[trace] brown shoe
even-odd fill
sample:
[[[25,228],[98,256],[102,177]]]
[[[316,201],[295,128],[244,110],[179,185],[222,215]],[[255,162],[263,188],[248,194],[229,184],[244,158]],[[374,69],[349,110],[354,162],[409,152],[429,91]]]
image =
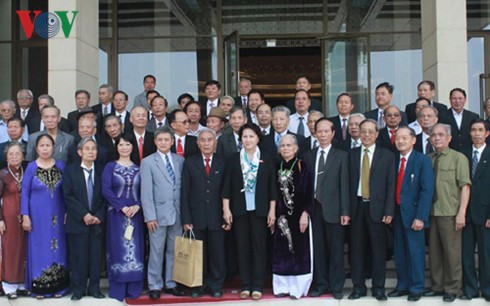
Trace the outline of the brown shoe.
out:
[[[253,291],[251,297],[252,295],[252,299],[254,300],[258,300],[262,298],[262,292],[258,291]]]
[[[246,299],[250,297],[250,291],[248,290],[242,290],[240,293],[240,298],[242,299]]]

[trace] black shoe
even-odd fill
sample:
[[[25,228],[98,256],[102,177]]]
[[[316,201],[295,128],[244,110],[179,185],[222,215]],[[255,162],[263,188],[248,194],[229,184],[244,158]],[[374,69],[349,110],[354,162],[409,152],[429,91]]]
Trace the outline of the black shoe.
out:
[[[387,300],[387,296],[382,292],[378,292],[374,294],[373,295],[373,296],[376,300],[381,301],[385,301]]]
[[[490,302],[490,296],[486,296],[485,298],[484,296],[485,301]]]
[[[276,294],[275,297],[278,298],[283,298],[289,295],[290,294],[284,293],[278,293],[280,294]]]
[[[480,296],[477,294],[473,295],[469,295],[469,294],[464,293],[458,297],[459,299],[464,300],[472,300],[473,298],[477,298]]]
[[[422,293],[409,293],[407,299],[409,301],[416,301],[420,300],[420,299],[422,295]]]
[[[25,289],[17,289],[16,292],[18,296],[22,297],[26,297],[30,295],[30,294],[29,290]]]
[[[444,293],[443,300],[445,302],[454,302],[454,301],[456,298],[456,294],[452,294],[446,293],[445,295]]]
[[[424,292],[423,295],[425,297],[430,297],[443,296],[444,294],[444,292],[442,291],[437,291],[429,290],[431,291]]]
[[[366,293],[362,293],[354,291],[348,296],[348,299],[353,300],[358,299],[362,297],[365,297],[366,295]]]
[[[160,298],[161,292],[160,290],[150,290],[149,294],[149,298],[152,300],[155,300]]]
[[[389,293],[388,292],[388,297],[400,297],[408,295],[410,293],[406,290],[395,290],[397,289],[394,290]]]
[[[105,295],[103,294],[99,291],[100,292],[97,292],[89,294],[92,297],[96,299],[100,299],[105,298]]]
[[[332,294],[334,299],[339,300],[343,299],[343,293],[341,292],[335,292]]]
[[[185,296],[186,294],[186,292],[177,286],[177,287],[172,288],[163,290],[165,293],[170,294],[176,296]]]
[[[203,296],[204,295],[204,291],[201,286],[200,288],[193,289],[191,293],[191,297],[194,298],[198,298]]]
[[[221,298],[223,297],[223,293],[220,291],[213,291],[210,293],[211,297],[216,298]]]
[[[6,295],[8,300],[14,300],[18,298],[18,296],[16,292],[12,292],[7,294]]]
[[[82,295],[80,294],[74,294],[71,296],[71,300],[74,301],[80,300],[82,297]]]
[[[327,293],[328,290],[326,289],[320,288],[318,287],[314,289],[309,295],[311,297],[318,297],[322,295]]]

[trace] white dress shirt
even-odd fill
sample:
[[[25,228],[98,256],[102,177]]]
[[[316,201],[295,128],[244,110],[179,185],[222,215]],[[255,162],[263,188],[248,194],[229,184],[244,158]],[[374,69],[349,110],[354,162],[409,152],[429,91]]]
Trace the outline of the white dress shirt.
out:
[[[301,122],[299,118],[301,117],[303,118],[302,123],[304,127],[304,135],[303,135],[305,138],[310,136],[311,134],[308,128],[307,122],[309,113],[307,113],[304,115],[300,115],[297,113],[295,113],[290,116],[290,120],[288,128],[289,131],[296,134],[300,123]]]

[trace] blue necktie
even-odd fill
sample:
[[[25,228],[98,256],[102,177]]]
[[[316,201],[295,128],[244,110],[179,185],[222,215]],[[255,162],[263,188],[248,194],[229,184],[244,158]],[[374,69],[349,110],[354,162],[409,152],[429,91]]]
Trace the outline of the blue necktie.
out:
[[[241,141],[239,140],[238,139],[237,147],[237,151],[241,151],[241,150],[243,147],[243,145]]]
[[[282,138],[280,134],[276,134],[275,137],[275,144],[277,148],[279,147],[281,139]]]
[[[303,123],[304,117],[299,117],[298,120],[299,118],[299,123],[297,131],[297,134],[303,136],[305,135],[305,131]]]
[[[168,157],[168,155],[165,156],[166,162],[166,169],[173,182],[174,185],[175,183],[175,174],[173,170],[172,166]]]
[[[476,150],[474,150],[472,161],[471,175],[472,177],[473,178],[476,172],[477,167],[478,163],[478,151]]]
[[[87,191],[88,205],[90,211],[92,209],[93,193],[93,184],[92,173],[92,169],[85,169],[84,167],[84,169],[88,174],[89,175],[87,181]]]

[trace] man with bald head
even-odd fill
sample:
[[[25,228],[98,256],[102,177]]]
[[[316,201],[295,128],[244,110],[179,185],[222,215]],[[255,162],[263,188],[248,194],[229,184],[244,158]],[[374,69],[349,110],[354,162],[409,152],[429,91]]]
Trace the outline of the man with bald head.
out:
[[[429,105],[422,108],[417,114],[418,119],[417,119],[421,126],[422,132],[416,136],[416,143],[414,149],[427,155],[433,152],[434,148],[430,140],[430,134],[429,130],[436,124],[438,123],[438,110],[434,107]]]
[[[384,120],[387,126],[381,129],[380,129],[378,138],[377,139],[377,145],[378,145],[391,151],[397,153],[397,149],[395,145],[395,135],[396,131],[401,124],[402,116],[401,112],[398,107],[393,105],[390,105],[384,109]]]
[[[16,111],[14,115],[15,117],[20,118],[26,123],[26,129],[30,135],[31,134],[34,133],[30,131],[39,131],[38,129],[34,128],[33,123],[33,119],[40,119],[41,115],[38,108],[34,107],[30,107],[33,105],[34,97],[32,91],[28,89],[20,89],[17,94],[17,103],[19,107]]]

